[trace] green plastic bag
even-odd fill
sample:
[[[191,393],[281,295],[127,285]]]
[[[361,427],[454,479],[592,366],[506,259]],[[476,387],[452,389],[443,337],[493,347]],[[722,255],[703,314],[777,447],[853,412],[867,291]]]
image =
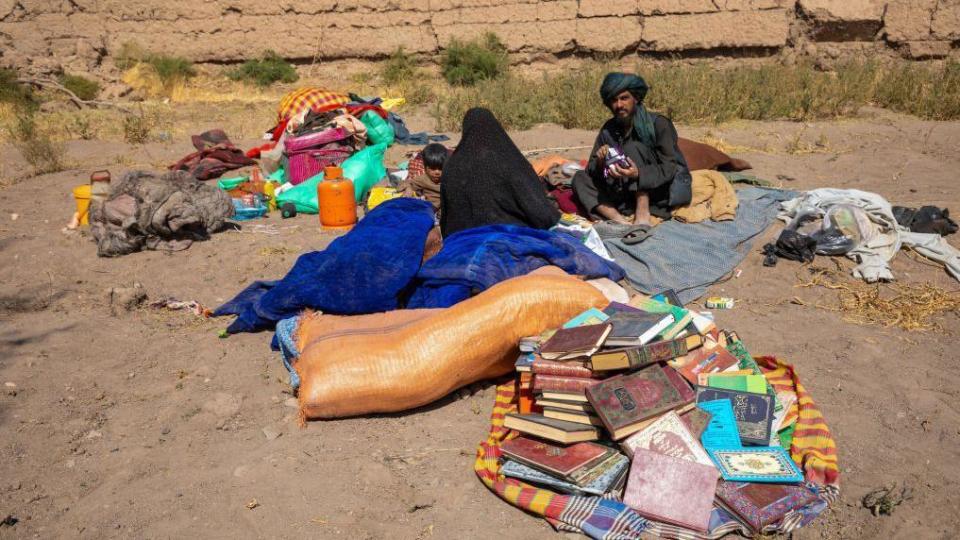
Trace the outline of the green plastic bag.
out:
[[[342,163],[343,176],[353,181],[356,201],[360,202],[365,198],[370,189],[386,175],[386,169],[383,162],[387,144],[382,143],[369,146],[358,152]]]
[[[374,112],[369,110],[361,115],[360,119],[367,129],[367,138],[372,145],[376,145],[384,143],[388,146],[394,142],[395,134],[393,127],[384,119]]]
[[[383,158],[386,147],[385,143],[367,147],[351,156],[340,165],[343,170],[343,176],[353,181],[356,201],[360,202],[366,195],[370,188],[386,175],[386,170],[383,164]],[[319,212],[318,205],[317,187],[323,179],[323,171],[294,187],[277,195],[277,205],[281,206],[289,201],[295,205],[298,213],[316,214]]]
[[[248,180],[248,177],[242,176],[241,177],[225,178],[220,178],[217,183],[219,189],[226,191],[229,191],[236,188]]]

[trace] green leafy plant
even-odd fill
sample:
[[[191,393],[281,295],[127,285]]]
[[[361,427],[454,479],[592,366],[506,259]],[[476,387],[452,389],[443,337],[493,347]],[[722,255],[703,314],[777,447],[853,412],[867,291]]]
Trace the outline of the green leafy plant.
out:
[[[146,57],[145,62],[152,66],[163,84],[167,87],[183,82],[196,75],[196,71],[192,62],[185,58],[174,56],[151,54]]]
[[[87,101],[94,100],[100,92],[100,86],[98,82],[82,77],[84,76],[64,74],[60,76],[60,84],[73,93],[82,100]]]
[[[228,71],[227,76],[232,80],[249,82],[265,88],[277,82],[291,83],[300,79],[293,65],[286,61],[274,51],[269,50],[264,52],[261,58],[248,60],[235,69]]]
[[[398,47],[385,62],[381,69],[381,77],[386,84],[398,84],[410,80],[415,76],[417,71],[415,59],[404,51],[403,47]]]
[[[444,51],[442,61],[442,72],[445,79],[452,85],[470,86],[484,80],[494,79],[506,73],[509,63],[506,47],[495,33],[489,32],[479,38],[465,42],[454,38]]]

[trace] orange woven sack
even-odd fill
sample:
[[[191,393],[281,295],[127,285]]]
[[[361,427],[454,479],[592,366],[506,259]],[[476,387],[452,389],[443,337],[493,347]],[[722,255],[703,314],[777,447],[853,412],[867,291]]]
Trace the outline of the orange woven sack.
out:
[[[440,313],[443,309],[426,308],[422,309],[396,310],[388,312],[372,314],[349,316],[326,314],[318,312],[307,312],[302,317],[297,330],[296,338],[298,350],[303,351],[309,346],[328,347],[321,343],[331,339],[346,337],[365,341],[369,336],[399,329],[435,314]]]
[[[306,345],[296,366],[301,379],[299,398],[301,416],[305,419],[333,418],[365,414],[403,411],[430,403],[460,387],[481,380],[506,374],[512,370],[518,353],[518,339],[558,326],[589,307],[604,307],[609,302],[596,288],[573,277],[539,274],[509,279],[475,296],[441,312],[395,330],[373,335],[362,341],[347,337],[324,340],[321,346]]]

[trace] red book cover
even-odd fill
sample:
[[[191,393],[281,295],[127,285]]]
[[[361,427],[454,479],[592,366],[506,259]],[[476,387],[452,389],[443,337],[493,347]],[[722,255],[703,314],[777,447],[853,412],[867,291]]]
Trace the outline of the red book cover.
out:
[[[687,355],[687,360],[679,370],[683,377],[692,384],[698,384],[698,374],[703,373],[718,373],[735,366],[739,365],[737,359],[724,348],[719,346],[711,349],[701,348],[693,351]]]
[[[533,388],[534,392],[554,391],[555,392],[568,392],[573,393],[578,392],[582,392],[587,388],[602,382],[602,380],[589,378],[575,377],[567,377],[552,375],[542,375],[538,374],[533,377]]]
[[[638,430],[635,426],[647,419],[690,402],[694,394],[690,387],[677,376],[673,369],[656,364],[638,371],[609,378],[586,389],[586,397],[614,439],[618,440]]]
[[[612,449],[598,444],[587,442],[578,443],[567,446],[559,445],[523,436],[519,436],[504,443],[501,447],[503,455],[539,470],[563,477],[567,477],[578,469],[591,464],[610,453]]]
[[[589,378],[593,376],[593,371],[582,362],[570,361],[567,362],[555,361],[538,358],[533,361],[532,372],[539,375],[549,375],[569,377],[574,377]]]
[[[718,486],[716,495],[721,504],[736,515],[756,532],[760,532],[766,526],[780,521],[789,512],[817,500],[816,495],[809,489],[801,485],[782,485],[776,484],[732,482],[721,481]]]
[[[719,475],[715,467],[669,456],[638,447],[634,453],[631,467],[622,501],[643,516],[653,520],[664,522],[703,532],[707,532]]]

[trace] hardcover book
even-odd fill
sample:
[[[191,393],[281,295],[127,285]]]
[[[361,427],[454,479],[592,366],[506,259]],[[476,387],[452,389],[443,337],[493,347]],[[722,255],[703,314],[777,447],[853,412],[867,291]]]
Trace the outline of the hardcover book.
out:
[[[572,474],[571,482],[581,486],[586,485],[592,482],[598,477],[604,474],[619,463],[624,455],[610,447],[611,453],[595,463],[579,469]]]
[[[653,342],[642,346],[608,350],[596,353],[590,358],[590,363],[593,370],[601,371],[625,369],[638,369],[650,364],[669,360],[685,355],[691,350],[702,345],[702,338],[698,335],[670,340]]]
[[[611,331],[611,324],[598,324],[596,325],[581,326],[557,330],[555,334],[542,344],[540,348],[541,357],[550,360],[561,360],[589,356],[598,350]]]
[[[555,391],[568,392],[582,392],[587,388],[600,383],[603,379],[564,376],[535,374],[533,378],[533,392]]]
[[[726,349],[738,360],[739,369],[748,369],[757,375],[764,375],[759,366],[745,347],[742,341],[735,332],[725,332],[727,339]],[[766,385],[766,392],[774,397],[774,411],[780,411],[783,407],[772,386],[767,380]]]
[[[534,404],[533,378],[532,373],[524,372],[520,374],[517,380],[518,410],[521,414],[526,414],[533,412]]]
[[[764,446],[768,445],[770,439],[774,414],[772,396],[765,394],[757,394],[704,387],[698,387],[696,400],[698,403],[723,399],[731,401],[740,437],[742,443]]]
[[[710,349],[702,347],[691,352],[684,361],[684,364],[678,369],[683,376],[692,384],[699,384],[698,376],[702,373],[706,374],[723,372],[728,370],[737,369],[738,364],[737,359],[722,347],[717,347]]]
[[[589,368],[585,362],[571,361],[563,362],[539,358],[535,360],[532,365],[532,372],[538,375],[545,375],[588,378],[593,377],[593,371]]]
[[[570,328],[590,325],[601,324],[607,320],[609,316],[603,312],[595,308],[590,308],[572,319],[563,324],[562,328]]]
[[[651,297],[654,300],[672,305],[678,307],[683,307],[683,304],[680,300],[675,290],[671,289],[666,290],[656,294]]]
[[[700,444],[690,432],[677,414],[673,411],[669,411],[640,431],[626,438],[620,445],[629,456],[633,456],[638,448],[652,451],[672,457],[696,462],[704,465],[713,466],[713,462]]]
[[[595,414],[594,410],[589,403],[560,400],[540,398],[535,401],[535,404],[541,407],[548,407],[554,409],[560,409],[573,411],[577,411],[585,413]]]
[[[669,410],[675,409],[691,402],[693,398],[693,392],[672,368],[662,366],[658,364],[627,374],[612,377],[586,389],[587,399],[599,416],[613,439],[619,440],[641,429],[645,420]]]
[[[660,339],[666,340],[673,339],[679,336],[693,320],[693,312],[682,307],[671,305],[667,303],[657,301],[642,295],[636,295],[630,300],[629,305],[649,313],[671,314],[674,318],[674,322],[665,329],[661,334]]]
[[[817,501],[817,495],[810,489],[801,485],[786,485],[751,483],[721,481],[718,485],[716,496],[721,505],[746,525],[755,533],[761,533],[765,527],[779,523],[789,512]]]
[[[562,401],[576,403],[588,403],[586,396],[584,391],[572,392],[548,391],[543,391],[540,397],[543,399],[554,401]]]
[[[799,483],[803,481],[803,475],[786,451],[779,447],[759,448],[714,449],[707,451],[719,470],[724,480],[742,482],[781,483]]]
[[[748,375],[741,374],[735,375],[729,375],[724,372],[719,374],[711,374],[707,376],[707,386],[714,388],[733,390],[750,393],[765,394],[767,391],[767,382],[765,376],[752,374]]]
[[[583,442],[565,446],[553,444],[524,436],[520,436],[502,443],[501,449],[504,455],[514,460],[547,473],[551,474],[570,480],[572,472],[600,461],[615,451],[608,447],[590,442]]]
[[[527,373],[532,372],[533,363],[536,359],[536,355],[533,353],[521,353],[515,363],[515,371],[523,373]]]
[[[645,517],[702,532],[707,531],[714,500],[718,478],[717,470],[713,467],[694,462],[676,458],[643,449],[636,449],[622,501]]]
[[[701,436],[707,428],[712,416],[710,413],[698,407],[693,407],[688,411],[681,413],[680,417],[692,435],[699,441]]]
[[[628,458],[620,454],[615,454],[616,460],[611,466],[590,482],[582,486],[558,478],[509,459],[505,460],[500,471],[506,476],[549,487],[554,488],[560,492],[579,495],[592,495],[601,496],[614,489],[628,471],[630,462]]]
[[[507,413],[504,420],[504,427],[553,441],[567,444],[586,441],[596,441],[599,437],[599,431],[597,427],[548,418],[540,414],[521,415],[516,413]]]
[[[609,318],[608,323],[612,326],[612,330],[605,340],[606,347],[623,347],[644,345],[652,340],[674,321],[673,315],[657,313],[644,313],[617,312]]]
[[[548,418],[552,418],[577,423],[603,427],[601,420],[595,414],[565,409],[556,409],[544,406],[542,414]]]

